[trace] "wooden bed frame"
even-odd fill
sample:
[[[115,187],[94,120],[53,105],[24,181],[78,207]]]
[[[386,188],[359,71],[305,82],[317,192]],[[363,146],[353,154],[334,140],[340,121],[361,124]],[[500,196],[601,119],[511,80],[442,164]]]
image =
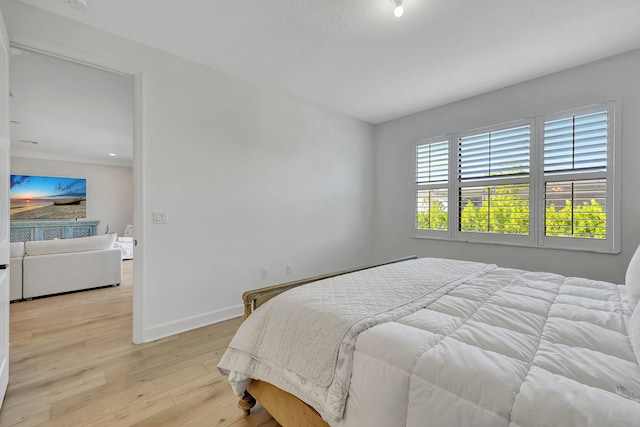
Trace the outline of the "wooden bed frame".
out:
[[[258,400],[261,404],[277,422],[284,426],[299,426],[330,427],[314,409],[293,395],[280,389],[269,383],[257,380],[252,380],[247,387],[243,397],[238,403],[238,406],[247,416]],[[270,299],[287,290],[316,281],[390,264],[416,259],[416,256],[409,256],[380,264],[356,268],[318,276],[249,291],[245,292],[242,297],[244,302],[244,315],[245,319],[250,316],[253,311]]]

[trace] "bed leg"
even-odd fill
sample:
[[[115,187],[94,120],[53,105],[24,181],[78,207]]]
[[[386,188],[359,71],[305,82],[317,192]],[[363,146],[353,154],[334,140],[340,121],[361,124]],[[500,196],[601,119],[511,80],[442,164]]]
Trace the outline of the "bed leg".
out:
[[[254,397],[250,394],[246,391],[245,391],[243,396],[238,403],[238,408],[243,411],[245,416],[249,416],[251,408],[255,407],[256,401]]]

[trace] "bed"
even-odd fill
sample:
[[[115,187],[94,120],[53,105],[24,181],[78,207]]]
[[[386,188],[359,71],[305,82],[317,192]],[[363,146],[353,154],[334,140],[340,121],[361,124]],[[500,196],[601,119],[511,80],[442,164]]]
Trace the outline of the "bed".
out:
[[[495,265],[433,258],[404,259],[371,268],[356,269],[245,293],[245,320],[218,365],[241,400],[238,406],[248,414],[256,399],[284,426],[492,426],[640,426],[640,316],[640,250],[631,258],[624,285],[545,273],[502,268]]]

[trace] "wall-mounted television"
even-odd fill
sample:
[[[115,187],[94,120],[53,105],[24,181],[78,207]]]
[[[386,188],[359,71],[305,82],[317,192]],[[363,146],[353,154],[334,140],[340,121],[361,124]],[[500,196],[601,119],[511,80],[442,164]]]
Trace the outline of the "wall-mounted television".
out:
[[[86,179],[61,177],[22,175],[10,175],[10,220],[41,220],[86,218]]]

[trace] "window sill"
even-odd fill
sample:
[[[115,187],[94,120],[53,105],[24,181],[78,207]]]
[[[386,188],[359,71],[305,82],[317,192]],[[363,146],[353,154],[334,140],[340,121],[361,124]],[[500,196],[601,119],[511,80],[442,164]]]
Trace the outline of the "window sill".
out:
[[[447,237],[431,236],[420,236],[412,235],[411,238],[421,240],[427,240],[448,241],[454,243],[468,243],[484,245],[493,245],[519,247],[523,247],[537,249],[558,250],[582,252],[600,253],[613,255],[620,254],[621,250],[617,248],[615,249],[607,249],[587,248],[569,245],[546,245],[548,246],[526,244],[515,242],[493,241],[480,241],[473,239],[451,239]]]

